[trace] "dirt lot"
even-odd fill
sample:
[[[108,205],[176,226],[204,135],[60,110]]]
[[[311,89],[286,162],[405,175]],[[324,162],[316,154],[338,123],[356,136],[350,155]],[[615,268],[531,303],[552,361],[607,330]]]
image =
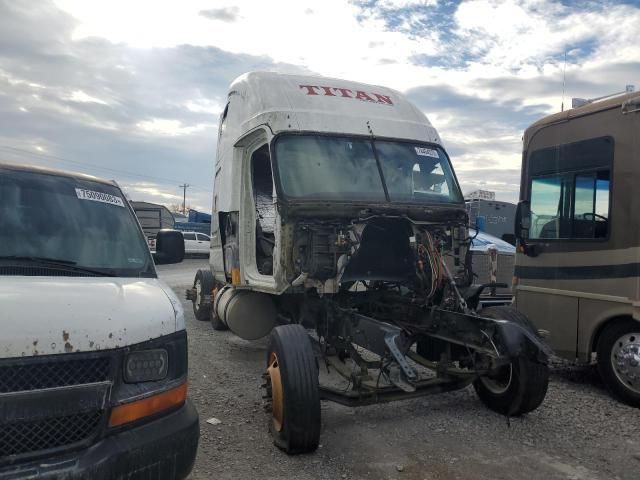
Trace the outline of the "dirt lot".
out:
[[[260,374],[265,366],[265,341],[247,343],[228,332],[215,332],[208,322],[195,321],[190,302],[184,302],[190,345],[190,394],[198,409],[201,420],[201,440],[192,479],[334,479],[349,478],[432,480],[457,479],[638,479],[640,470],[640,411],[611,400],[592,368],[578,368],[559,363],[553,367],[548,395],[542,407],[523,418],[507,419],[484,408],[471,389],[414,400],[354,409],[323,402],[321,446],[315,454],[292,457],[283,454],[272,444],[268,429],[268,418],[262,407]],[[182,298],[197,269],[208,265],[206,260],[190,259],[178,265],[159,267],[160,275]],[[222,422],[215,426],[205,423],[213,416]]]

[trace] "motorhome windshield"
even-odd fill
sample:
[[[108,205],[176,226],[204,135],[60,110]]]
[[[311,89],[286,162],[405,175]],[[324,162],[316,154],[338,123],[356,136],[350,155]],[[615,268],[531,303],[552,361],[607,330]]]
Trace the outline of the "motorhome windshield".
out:
[[[128,277],[155,276],[149,250],[126,200],[118,188],[106,184],[57,175],[0,168],[0,271],[13,272],[55,270],[55,275],[103,275]]]
[[[285,196],[298,199],[342,200],[407,203],[462,202],[462,196],[445,153],[440,147],[410,142],[373,140],[365,138],[337,137],[314,135],[291,135],[278,138],[275,145],[276,161],[280,183]]]

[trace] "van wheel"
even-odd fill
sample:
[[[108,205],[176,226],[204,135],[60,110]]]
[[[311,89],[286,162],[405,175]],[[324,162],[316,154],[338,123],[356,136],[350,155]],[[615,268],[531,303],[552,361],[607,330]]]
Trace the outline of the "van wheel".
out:
[[[283,325],[275,328],[271,334],[267,358],[267,370],[265,375],[267,395],[270,401],[271,418],[270,429],[275,445],[289,454],[307,453],[317,449],[319,442],[321,419],[318,374],[318,368],[310,340],[304,328],[300,325]]]
[[[509,364],[502,367],[488,375],[479,377],[473,384],[476,392],[481,401],[490,409],[502,414],[510,416],[518,416],[535,410],[545,398],[548,386],[549,374],[548,366],[523,357],[518,357]],[[527,317],[512,307],[502,306],[482,309],[478,314],[488,318],[511,321],[529,329],[533,328]]]
[[[630,319],[611,325],[605,328],[601,335],[597,345],[597,351],[598,369],[603,380],[611,392],[629,405],[640,407],[640,322]]]
[[[213,289],[214,278],[209,270],[198,270],[195,277],[193,287],[196,292],[195,298],[192,300],[193,310],[196,319],[200,321],[205,321],[209,320],[211,305],[211,293]]]

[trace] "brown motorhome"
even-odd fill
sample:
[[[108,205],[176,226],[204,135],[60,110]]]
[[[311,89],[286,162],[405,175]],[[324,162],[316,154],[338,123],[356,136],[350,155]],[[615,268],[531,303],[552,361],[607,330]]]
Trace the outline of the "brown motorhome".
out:
[[[591,362],[594,352],[603,379],[612,392],[630,404],[640,406],[640,197],[640,92],[617,96],[543,118],[529,127],[524,134],[520,203],[516,217],[516,232],[519,241],[514,282],[517,308],[531,319],[539,329],[548,331],[551,345],[560,356],[582,363]]]

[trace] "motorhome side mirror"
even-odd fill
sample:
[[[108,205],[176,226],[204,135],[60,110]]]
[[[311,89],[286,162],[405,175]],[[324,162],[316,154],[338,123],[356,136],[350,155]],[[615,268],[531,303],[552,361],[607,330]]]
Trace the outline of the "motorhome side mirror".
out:
[[[515,220],[515,235],[518,241],[523,245],[525,245],[527,240],[530,226],[531,218],[530,205],[528,201],[524,200],[518,203],[516,211]]]
[[[179,263],[183,261],[185,252],[183,232],[176,230],[166,230],[161,230],[157,233],[156,240],[156,247],[155,260],[157,264],[168,264]]]

